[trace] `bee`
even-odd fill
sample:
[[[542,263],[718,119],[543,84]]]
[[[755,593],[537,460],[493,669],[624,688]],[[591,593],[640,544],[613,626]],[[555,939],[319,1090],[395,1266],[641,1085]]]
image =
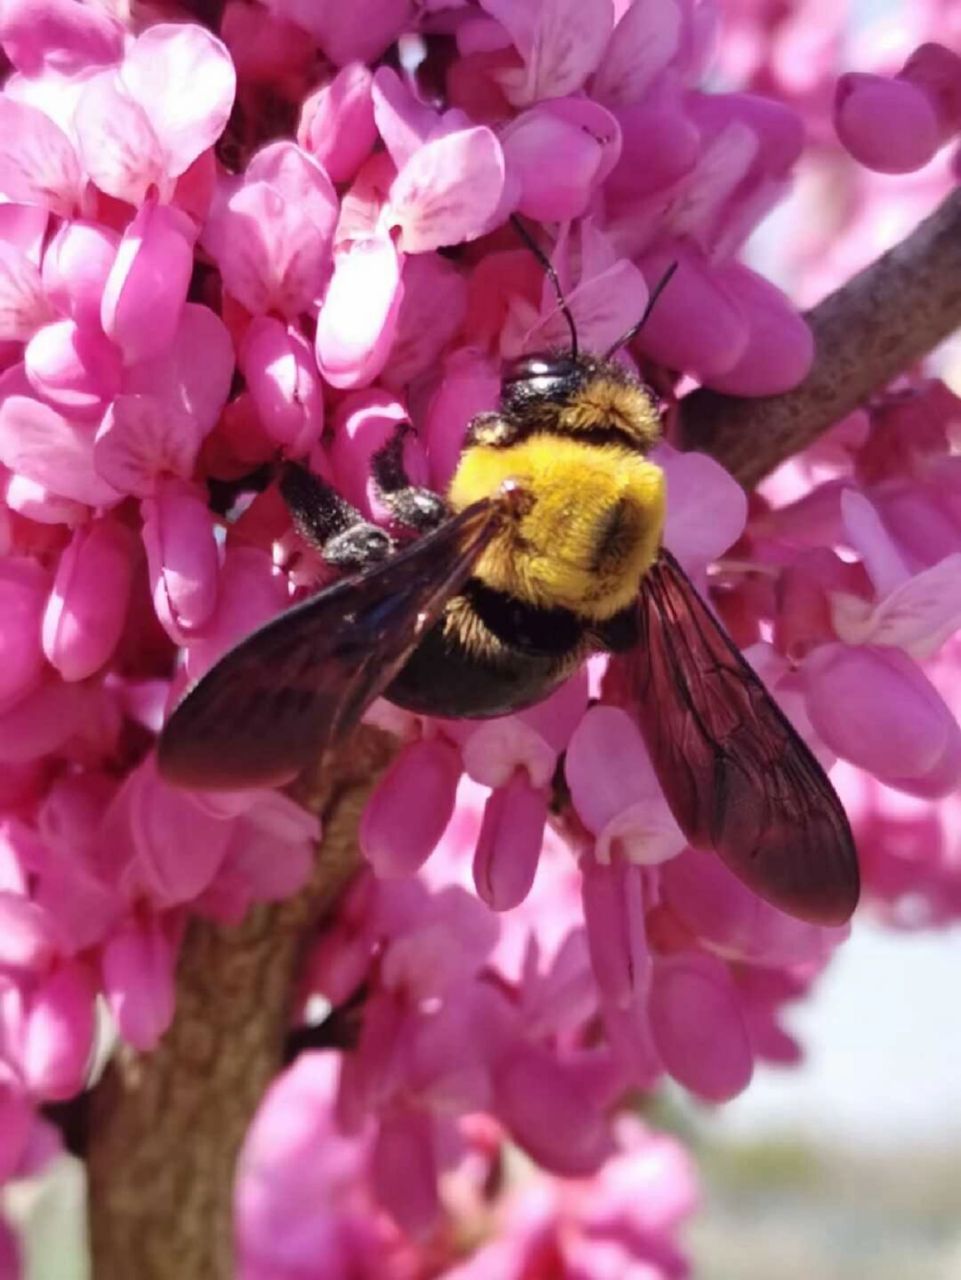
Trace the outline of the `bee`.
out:
[[[498,408],[471,421],[455,473],[443,497],[411,484],[403,468],[404,427],[374,456],[371,473],[396,524],[410,534],[399,542],[363,517],[308,469],[288,462],[279,483],[297,531],[346,576],[283,612],[230,650],[186,693],[162,731],[158,746],[159,770],[170,782],[194,788],[240,788],[285,782],[341,742],[380,695],[413,712],[444,717],[493,717],[542,700],[596,651],[611,653],[613,676],[637,719],[665,797],[691,846],[713,851],[760,897],[803,920],[835,926],[847,920],[858,902],[859,874],[852,834],[841,804],[824,771],[663,543],[666,477],[648,455],[660,437],[661,415],[652,391],[614,356],[640,329],[666,279],[660,282],[639,322],[602,356],[579,351],[575,324],[552,265],[524,228],[520,230],[549,275],[571,332],[571,347],[518,359],[505,371]]]

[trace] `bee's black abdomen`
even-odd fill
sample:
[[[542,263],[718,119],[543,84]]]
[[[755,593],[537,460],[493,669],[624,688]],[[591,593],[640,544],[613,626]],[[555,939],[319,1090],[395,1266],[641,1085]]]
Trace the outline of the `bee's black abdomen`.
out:
[[[535,609],[470,579],[461,596],[452,601],[447,618],[428,633],[384,695],[409,711],[445,717],[485,718],[507,714],[541,700],[574,671],[587,652],[584,627],[572,613],[563,609]]]

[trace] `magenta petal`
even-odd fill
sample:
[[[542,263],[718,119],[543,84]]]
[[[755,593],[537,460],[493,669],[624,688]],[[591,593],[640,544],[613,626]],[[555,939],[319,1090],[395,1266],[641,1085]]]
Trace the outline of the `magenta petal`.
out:
[[[372,110],[377,129],[395,166],[400,169],[438,127],[438,114],[418,99],[393,68],[381,66],[374,75],[372,85]]]
[[[93,1045],[95,987],[85,966],[80,963],[68,963],[56,970],[36,987],[28,1000],[24,1021],[21,1063],[24,1078],[32,1093],[42,1098],[53,1100],[71,1097],[83,1087]]]
[[[13,245],[0,241],[0,342],[20,342],[26,340],[42,325],[52,318],[52,310],[44,293],[39,270],[33,262]]]
[[[495,1113],[510,1130],[514,1139],[536,1162],[552,1172],[567,1177],[584,1177],[595,1173],[614,1147],[600,1111],[591,1105],[575,1075],[547,1051],[520,1041],[495,1073]]]
[[[885,173],[905,173],[920,168],[928,162],[944,140],[935,103],[923,89],[904,79],[848,72],[838,79],[834,107],[834,122],[840,141],[860,163],[871,169]]]
[[[363,386],[372,381],[384,366],[390,353],[402,300],[401,261],[392,241],[384,236],[354,241],[335,257],[334,272],[319,315],[316,337],[317,363],[325,379],[334,386],[341,388]]]
[[[128,364],[156,356],[167,349],[173,342],[181,316],[193,267],[194,228],[189,218],[178,209],[149,202],[140,209],[126,230],[105,287],[101,312],[104,331],[116,342]]]
[[[391,186],[389,196],[392,224],[400,228],[399,248],[404,252],[418,253],[475,238],[483,232],[500,204],[505,178],[504,156],[496,136],[487,127],[476,127],[448,134],[424,143],[401,169]]]
[[[75,532],[69,546],[61,556],[43,624],[43,648],[48,659],[67,681],[81,680],[99,670],[111,657],[120,637],[126,617],[133,571],[131,533],[114,519],[107,517],[83,526]]]
[[[37,685],[44,665],[40,641],[40,631],[45,595],[49,588],[48,573],[35,561],[24,558],[0,558],[0,616],[4,620],[0,632],[0,711],[10,707]]]
[[[48,405],[17,393],[0,400],[0,460],[5,466],[34,480],[56,494],[95,507],[113,505],[122,496],[97,474],[93,461],[93,433],[70,421]]]
[[[337,66],[351,61],[374,62],[401,33],[415,24],[411,0],[351,0],[350,4],[332,3],[317,4],[317,0],[281,0],[283,15],[306,29],[316,40],[327,57]]]
[[[101,954],[101,970],[105,995],[121,1036],[129,1044],[141,1051],[150,1051],[169,1026],[174,1013],[174,971],[176,952],[157,918],[150,918],[142,925],[130,921],[106,943]]]
[[[407,1110],[383,1117],[373,1151],[373,1184],[379,1199],[407,1234],[417,1237],[425,1235],[434,1225],[440,1209],[437,1188],[437,1171],[433,1137],[433,1121],[428,1112]]]
[[[600,864],[588,854],[581,860],[583,905],[592,969],[599,988],[607,1000],[619,1008],[625,1008],[646,991],[650,982],[651,960],[646,937],[642,874],[639,868],[620,862],[609,866]]]
[[[74,220],[62,224],[50,242],[43,257],[42,270],[43,285],[51,302],[62,312],[71,315],[81,326],[99,325],[102,296],[120,244],[120,237],[116,232],[91,222]]]
[[[961,779],[961,730],[945,703],[922,671],[905,655],[893,649],[829,644],[815,649],[804,663],[808,711],[816,732],[832,750],[890,785],[926,796],[930,780],[937,779],[937,794],[947,794]],[[943,773],[945,762],[951,763],[946,777]]]
[[[19,1172],[36,1118],[27,1098],[17,1089],[4,1084],[0,1089],[0,1178],[5,1183]],[[16,1263],[8,1266],[5,1242],[0,1241],[0,1280],[21,1280],[22,1272]],[[5,1222],[0,1218],[0,1235],[8,1229]]]
[[[724,1101],[737,1095],[747,1086],[754,1070],[750,1040],[732,980],[724,964],[709,956],[693,953],[683,953],[657,960],[648,1008],[652,1032],[665,1066],[675,1079],[696,1094],[712,1101]]]
[[[208,621],[216,606],[219,557],[212,516],[204,499],[196,489],[181,480],[163,478],[158,485],[156,495],[143,501],[143,531],[155,609],[162,625],[177,643],[185,643],[191,634]]]
[[[137,856],[135,871],[139,889],[147,893],[155,907],[169,908],[197,897],[212,880],[223,860],[231,832],[231,823],[209,813],[189,792],[169,787],[160,780],[152,756],[148,758],[136,772],[129,776],[106,821],[126,819]]]
[[[491,361],[471,348],[463,348],[452,353],[445,362],[442,379],[430,402],[427,417],[426,430],[432,482],[440,490],[445,490],[455,469],[463,448],[466,426],[477,413],[492,409],[496,403],[500,387],[500,379]]]
[[[410,874],[426,860],[440,839],[453,813],[457,785],[461,771],[460,754],[454,747],[438,737],[410,744],[403,748],[374,791],[365,808],[360,829],[360,847],[377,874],[386,877]]]
[[[0,99],[0,192],[11,200],[30,205],[40,205],[59,215],[67,217],[74,213],[80,201],[82,186],[82,176],[75,151],[67,136],[45,113],[34,107],[3,95]]]
[[[239,353],[239,363],[258,413],[262,428],[273,443],[287,449],[293,456],[305,456],[320,438],[324,420],[323,396],[310,346],[297,330],[269,317],[255,317],[247,331]]]
[[[86,419],[99,417],[106,403],[119,389],[121,369],[119,352],[96,327],[81,328],[72,320],[59,320],[38,330],[28,344],[24,356],[25,370],[29,381],[39,395],[64,412]]]
[[[610,706],[594,706],[587,711],[571,738],[566,756],[565,775],[578,815],[590,831],[598,833],[615,817],[637,802],[658,796],[660,792],[648,753],[636,724],[624,710]]]
[[[734,368],[747,350],[750,339],[750,326],[738,301],[704,256],[692,248],[677,243],[643,260],[641,265],[649,284],[659,280],[672,261],[678,264],[669,287],[664,291],[638,339],[638,345],[645,354],[667,367],[685,371],[703,379],[723,374]]]
[[[729,370],[705,378],[705,382],[715,389],[737,395],[759,396],[779,394],[796,386],[808,372],[814,356],[814,340],[810,328],[782,292],[769,282],[739,263],[728,263],[717,272],[717,279],[735,301],[747,323],[749,332],[747,349]]]
[[[642,99],[655,79],[677,54],[683,37],[682,6],[675,0],[635,0],[621,14],[592,81],[591,94],[602,102],[633,103]]]
[[[192,23],[158,24],[148,27],[130,46],[119,73],[127,90],[145,111],[163,151],[165,173],[173,178],[182,174],[222,133],[233,105],[236,83],[233,63],[224,44],[203,27]]]
[[[175,408],[149,396],[123,395],[117,397],[108,409],[96,434],[94,446],[94,462],[99,474],[119,491],[141,497],[154,494],[158,477],[166,472],[186,479],[192,474],[200,444],[200,436],[193,419]]]
[[[344,66],[332,81],[304,100],[297,136],[299,144],[323,165],[332,180],[338,183],[351,180],[373,148],[377,135],[371,96],[372,72],[361,62],[351,62]]]
[[[473,869],[474,881],[479,895],[495,911],[509,910],[523,901],[532,886],[543,839],[547,816],[547,793],[543,790],[532,787],[524,771],[518,770],[507,785],[494,791],[488,799],[474,857]]]

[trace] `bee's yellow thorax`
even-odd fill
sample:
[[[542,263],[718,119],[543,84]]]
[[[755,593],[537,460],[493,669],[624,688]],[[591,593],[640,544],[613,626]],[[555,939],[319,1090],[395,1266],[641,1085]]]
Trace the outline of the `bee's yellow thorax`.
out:
[[[528,511],[507,523],[480,559],[475,574],[490,587],[538,607],[564,607],[589,620],[602,622],[634,600],[642,577],[657,556],[665,515],[665,479],[663,471],[637,452],[617,444],[599,445],[547,433],[536,433],[516,444],[504,447],[472,446],[463,454],[448,493],[455,512],[496,491],[505,480],[515,479],[533,499]]]

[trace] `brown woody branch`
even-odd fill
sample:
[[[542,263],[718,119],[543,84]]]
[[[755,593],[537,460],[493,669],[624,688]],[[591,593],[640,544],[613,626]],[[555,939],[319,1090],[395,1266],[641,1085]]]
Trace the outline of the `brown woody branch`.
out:
[[[699,390],[681,401],[681,447],[709,452],[748,487],[804,447],[961,326],[961,191],[955,191],[900,243],[806,313],[815,337],[815,358],[811,371],[799,386],[781,395],[750,399]]]
[[[331,909],[357,867],[356,825],[368,796],[391,753],[390,741],[376,730],[363,729],[327,770],[324,794],[310,796],[310,807],[323,814],[323,836],[310,883],[289,901],[252,910],[241,926],[230,930],[196,919],[189,929],[178,967],[176,1015],[172,1027],[152,1054],[123,1053],[112,1064],[90,1098],[87,1159],[94,1276],[106,1280],[235,1280],[232,1252],[232,1194],[235,1163],[246,1129],[268,1085],[280,1069],[297,974],[304,950],[324,915]]]

